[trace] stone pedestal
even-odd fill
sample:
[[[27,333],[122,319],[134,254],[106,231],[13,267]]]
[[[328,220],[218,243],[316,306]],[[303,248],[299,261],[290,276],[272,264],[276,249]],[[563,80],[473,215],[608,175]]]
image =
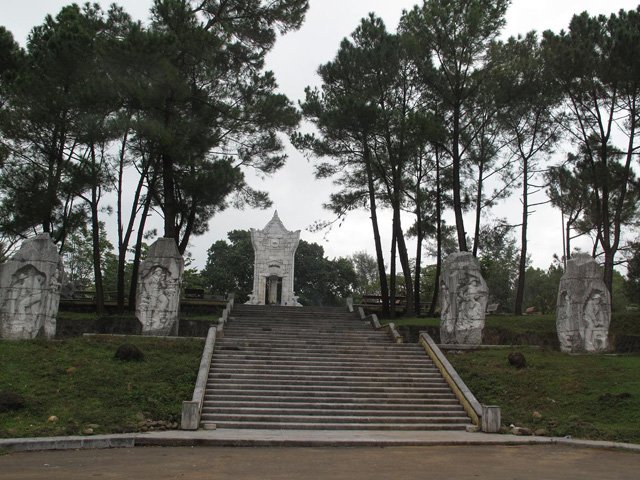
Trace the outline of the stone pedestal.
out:
[[[611,304],[610,295],[600,275],[598,265],[589,254],[578,254],[567,262],[567,270],[561,279],[559,288],[557,304],[557,318],[556,323],[560,347],[563,352],[576,353],[584,352],[591,353],[607,352],[608,348],[608,333],[611,315]]]
[[[146,260],[142,262],[138,278],[136,304],[136,315],[142,326],[142,335],[162,336],[177,335],[179,314],[180,297],[184,265],[184,261],[178,250],[174,240],[167,238],[160,238],[149,248]]]
[[[56,334],[56,317],[58,310],[63,272],[62,262],[56,247],[48,234],[42,234],[35,237],[25,240],[20,250],[7,262],[0,266],[0,338],[15,339],[31,339],[41,335],[51,338]]]
[[[485,318],[485,314],[488,297],[488,289],[480,271],[480,266],[476,258],[470,252],[459,252],[451,255],[445,259],[440,280],[440,303],[441,307],[440,336],[441,344],[481,344]]]
[[[501,410],[499,406],[494,406],[482,405],[482,410],[481,431],[485,433],[496,433],[500,431],[501,425]]]
[[[291,232],[286,229],[275,211],[272,219],[263,230],[251,229],[251,238],[255,253],[253,290],[247,303],[255,305],[269,305],[300,306],[294,293],[294,258],[300,237],[300,231]]]

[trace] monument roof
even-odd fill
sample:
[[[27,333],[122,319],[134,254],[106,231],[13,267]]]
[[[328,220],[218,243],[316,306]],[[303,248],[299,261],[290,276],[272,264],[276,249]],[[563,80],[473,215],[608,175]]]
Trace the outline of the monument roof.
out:
[[[262,231],[264,233],[287,234],[292,233],[286,229],[284,225],[280,219],[276,210],[274,213],[273,217],[267,224]]]

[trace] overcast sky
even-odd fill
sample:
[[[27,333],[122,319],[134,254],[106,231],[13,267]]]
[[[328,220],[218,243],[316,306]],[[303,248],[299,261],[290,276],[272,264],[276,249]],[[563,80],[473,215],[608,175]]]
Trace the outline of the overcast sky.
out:
[[[310,6],[305,23],[299,31],[291,33],[280,39],[268,57],[267,68],[274,71],[281,90],[296,102],[303,98],[305,86],[319,86],[316,69],[321,64],[333,59],[341,40],[352,33],[362,18],[373,12],[384,19],[389,31],[394,31],[403,10],[413,8],[417,0],[310,0]],[[357,212],[349,215],[341,227],[334,227],[330,232],[312,233],[306,230],[313,222],[332,218],[322,207],[332,190],[331,182],[314,180],[312,164],[290,146],[288,164],[273,177],[262,179],[249,177],[251,185],[260,189],[268,190],[281,219],[289,230],[302,230],[301,236],[304,240],[321,244],[329,258],[350,255],[364,249],[374,255],[371,225],[367,212]],[[621,9],[629,10],[637,7],[637,1],[609,0],[513,0],[508,13],[504,37],[534,30],[538,31],[566,29],[573,14],[587,10],[590,14],[608,14]],[[61,7],[74,2],[59,0],[0,0],[0,25],[4,25],[21,45],[25,46],[27,35],[33,26],[41,24],[46,14],[55,15]],[[226,238],[227,232],[234,229],[263,228],[273,215],[273,209],[266,211],[245,211],[229,210],[211,219],[209,233],[193,239],[189,248],[194,258],[194,267],[204,267],[208,247],[217,240]],[[547,269],[554,253],[561,254],[562,246],[561,217],[559,212],[549,207],[541,207],[530,217],[530,236],[529,249],[534,266]],[[144,22],[148,19],[151,0],[121,0],[115,3],[122,5],[128,13]],[[521,204],[515,197],[500,204],[494,211],[497,216],[506,217],[514,224],[520,224]],[[382,225],[383,233],[390,232],[390,215],[382,218],[388,225]],[[114,226],[109,226],[109,236],[113,244],[117,241]],[[390,238],[386,234],[383,239],[386,251],[390,251]],[[467,218],[467,232],[473,233],[472,218]],[[111,2],[97,1],[106,9]],[[154,224],[161,232],[161,222],[157,219]],[[589,244],[582,243],[583,248],[590,249]],[[542,194],[535,201],[545,200]],[[103,218],[108,225],[115,223]],[[556,154],[564,157],[564,151]]]

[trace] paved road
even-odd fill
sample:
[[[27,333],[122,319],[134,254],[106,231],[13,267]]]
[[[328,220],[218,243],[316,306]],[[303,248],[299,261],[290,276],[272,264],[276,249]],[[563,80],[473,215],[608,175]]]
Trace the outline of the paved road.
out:
[[[537,480],[598,479],[637,480],[640,476],[640,454],[635,453],[551,445],[529,446],[384,447],[317,448],[273,447],[242,448],[238,447],[144,447],[121,449],[52,451],[8,454],[0,457],[0,480],[23,480],[129,479],[141,480],[188,479],[240,480],[245,479],[277,480],[386,479],[448,479]]]

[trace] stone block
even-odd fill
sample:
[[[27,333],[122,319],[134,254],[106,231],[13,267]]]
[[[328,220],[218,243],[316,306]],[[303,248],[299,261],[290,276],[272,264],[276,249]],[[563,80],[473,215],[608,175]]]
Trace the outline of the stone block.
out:
[[[180,428],[183,430],[197,430],[200,419],[200,402],[196,401],[183,401],[182,407],[182,411]]]
[[[56,332],[56,317],[58,311],[63,274],[62,262],[56,247],[48,234],[41,234],[24,241],[19,251],[8,261],[0,266],[0,338],[15,339],[32,339],[40,335],[53,338]]]
[[[488,298],[488,291],[486,283],[481,275],[479,262],[470,252],[458,252],[447,257],[443,263],[443,270],[440,280],[440,299],[441,307],[440,340],[442,344],[481,344],[485,320],[485,314]]]
[[[142,262],[138,279],[136,303],[136,315],[142,326],[142,335],[163,336],[177,335],[181,289],[184,266],[184,259],[179,253],[174,239],[164,238],[159,238],[148,250],[147,258]]]
[[[482,405],[482,410],[481,431],[487,433],[499,433],[501,426],[501,411],[499,406]]]
[[[610,295],[606,286],[600,275],[598,266],[594,259],[588,254],[578,254],[567,262],[567,270],[561,279],[558,293],[556,325],[561,351],[571,353],[598,353],[605,352],[609,349],[608,334],[611,316],[611,304]]]

